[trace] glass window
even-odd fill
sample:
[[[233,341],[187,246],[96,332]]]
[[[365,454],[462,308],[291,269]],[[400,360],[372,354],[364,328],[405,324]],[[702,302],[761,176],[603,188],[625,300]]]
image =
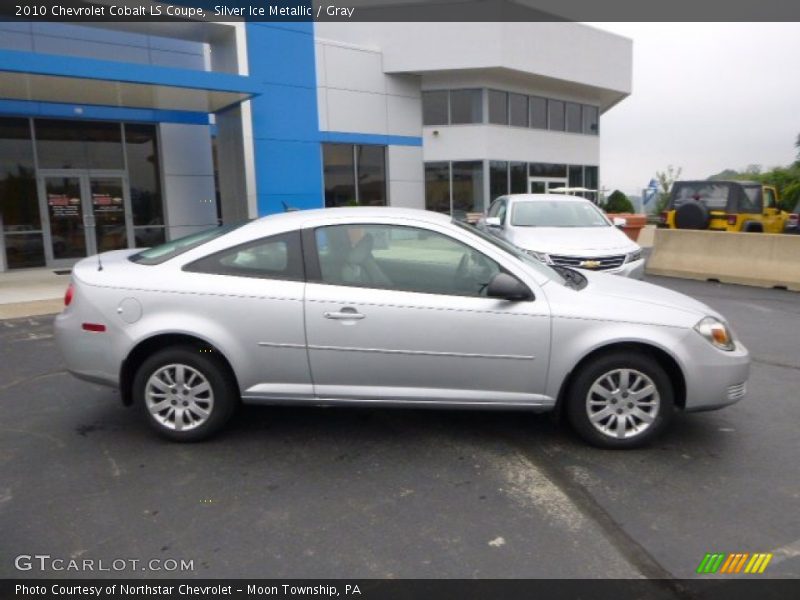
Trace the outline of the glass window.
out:
[[[425,208],[428,210],[450,214],[450,171],[448,162],[430,162],[425,164]]]
[[[387,204],[386,185],[386,168],[385,163],[386,147],[379,145],[360,145],[355,147],[357,158],[357,196],[359,205],[378,206],[383,206]]]
[[[586,166],[584,169],[584,187],[593,190],[598,190],[598,167],[594,166]],[[597,201],[597,192],[592,192],[587,194],[587,198],[596,203]]]
[[[507,207],[507,199],[500,198],[493,202],[487,214],[488,217],[497,217],[502,224],[505,218]]]
[[[528,126],[528,97],[524,95],[512,93],[509,96],[509,123],[511,126],[526,127]]]
[[[326,207],[369,205],[387,205],[386,183],[385,146],[372,145],[323,144],[323,163]]]
[[[34,119],[34,123],[39,164],[39,168],[74,169],[124,169],[121,127],[120,123],[86,121]]]
[[[41,230],[39,207],[37,199],[33,153],[29,122],[27,119],[0,119],[0,212],[5,230],[10,231],[18,230],[19,226],[35,230]]]
[[[452,90],[450,93],[450,124],[460,124],[483,123],[482,106],[482,90],[478,89],[467,89],[465,90]]]
[[[402,226],[356,224],[324,227],[315,230],[322,281],[328,284],[378,288],[421,293],[476,296],[485,296],[488,283],[501,269],[496,262],[470,247],[447,236],[428,230]]]
[[[574,133],[581,133],[582,129],[581,110],[581,105],[576,103],[568,102],[570,103],[566,103],[566,131]]]
[[[5,249],[8,268],[19,268],[43,266],[45,261],[39,206],[37,197],[33,150],[29,120],[5,118],[0,120],[0,213],[5,234]]]
[[[567,170],[566,165],[561,164],[541,163],[530,163],[529,170],[530,177],[548,177],[563,178],[567,177]]]
[[[304,271],[299,231],[295,231],[255,241],[222,251],[196,261],[183,268],[187,271],[224,275],[300,281],[304,280]]]
[[[564,102],[555,100],[548,100],[548,121],[550,130],[563,131],[565,130],[565,111]]]
[[[156,130],[155,125],[139,124],[125,124],[125,139],[131,202],[134,226],[147,226],[151,228],[164,225],[162,194],[160,184],[160,169]],[[152,239],[152,234],[148,234],[144,236]]]
[[[423,125],[447,125],[449,120],[448,117],[448,91],[431,91],[422,93],[422,99]]]
[[[599,135],[599,112],[598,107],[595,106],[583,105],[583,133],[586,134]]]
[[[244,225],[246,223],[236,223],[223,226],[220,226],[185,236],[139,252],[129,257],[130,261],[140,264],[149,265],[160,264],[179,255],[202,245],[212,240],[228,233]]]
[[[606,227],[610,226],[609,221],[597,207],[585,201],[570,201],[566,200],[550,201],[540,201],[517,202],[513,205],[511,221],[512,225],[524,227]]]
[[[466,213],[475,212],[483,212],[484,208],[483,173],[483,161],[465,161],[463,162],[452,162],[452,180],[453,214],[456,218],[466,218]]]
[[[323,160],[325,203],[325,207],[352,206],[357,206],[355,180],[355,171],[353,146],[348,144],[323,144]]]
[[[764,203],[766,208],[776,208],[777,204],[775,197],[774,191],[770,188],[764,188]]]
[[[527,193],[528,178],[527,169],[527,163],[523,162],[510,162],[510,193],[514,194],[521,193]]]
[[[494,90],[488,90],[488,104],[489,123],[493,124],[508,125],[508,93]]]
[[[490,161],[489,166],[490,190],[490,200],[506,194],[508,193],[508,163],[504,161]]]
[[[568,186],[572,188],[583,187],[583,166],[568,166]]]
[[[541,97],[531,96],[529,100],[530,126],[533,128],[546,129],[548,128],[547,106],[547,100]]]

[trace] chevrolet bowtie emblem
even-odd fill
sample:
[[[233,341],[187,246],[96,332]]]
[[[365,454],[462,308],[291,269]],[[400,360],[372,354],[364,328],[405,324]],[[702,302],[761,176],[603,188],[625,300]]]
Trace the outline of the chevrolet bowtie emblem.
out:
[[[602,262],[595,260],[585,260],[581,262],[579,266],[585,268],[590,269],[594,269],[600,266]]]

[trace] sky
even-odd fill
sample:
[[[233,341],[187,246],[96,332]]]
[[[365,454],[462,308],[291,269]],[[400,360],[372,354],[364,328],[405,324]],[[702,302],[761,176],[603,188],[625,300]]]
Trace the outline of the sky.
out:
[[[602,116],[600,175],[602,188],[638,195],[657,171],[664,171],[669,164],[682,169],[681,179],[704,178],[728,168],[740,170],[754,163],[766,168],[792,163],[796,155],[795,144],[800,128],[800,23],[595,23],[595,27],[633,39],[633,90],[631,95]]]

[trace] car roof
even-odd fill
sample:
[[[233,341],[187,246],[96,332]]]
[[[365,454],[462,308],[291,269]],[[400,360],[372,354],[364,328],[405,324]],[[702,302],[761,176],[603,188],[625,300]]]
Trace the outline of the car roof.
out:
[[[585,198],[568,194],[554,193],[547,194],[513,194],[502,196],[514,201],[575,201],[592,202]]]
[[[701,184],[705,185],[716,184],[734,184],[752,186],[758,186],[763,185],[759,182],[750,180],[680,180],[673,183],[678,184]]]
[[[451,221],[451,216],[422,209],[391,207],[380,206],[382,207],[362,206],[364,207],[343,207],[312,209],[294,210],[286,212],[267,215],[254,220],[254,223],[265,222],[275,223],[279,221],[289,223],[293,221],[301,222],[332,219],[402,217],[439,223]]]
[[[266,227],[276,230],[300,229],[312,225],[317,226],[329,223],[334,223],[338,220],[384,218],[404,218],[436,224],[450,224],[453,218],[448,215],[420,209],[389,207],[368,207],[343,207],[296,210],[268,215],[252,220],[231,233],[238,237],[245,237]]]

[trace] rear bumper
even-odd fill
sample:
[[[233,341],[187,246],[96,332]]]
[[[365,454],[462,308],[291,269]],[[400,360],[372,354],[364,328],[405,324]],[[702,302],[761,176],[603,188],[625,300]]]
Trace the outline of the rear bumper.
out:
[[[113,387],[119,387],[119,364],[115,357],[111,336],[108,332],[99,333],[82,330],[80,316],[75,312],[68,309],[56,316],[54,323],[54,336],[57,347],[66,364],[67,371],[76,377],[83,380]]]

